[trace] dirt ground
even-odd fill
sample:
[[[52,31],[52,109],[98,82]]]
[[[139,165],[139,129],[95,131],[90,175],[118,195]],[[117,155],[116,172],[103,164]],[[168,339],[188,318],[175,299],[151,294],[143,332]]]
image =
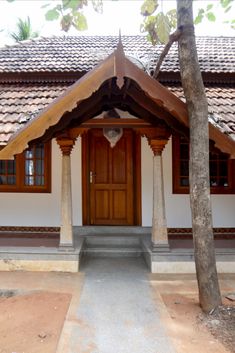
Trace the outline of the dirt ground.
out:
[[[0,353],[55,353],[58,341],[71,298],[70,294],[40,291],[18,295],[14,295],[14,292],[4,292],[0,293]]]
[[[196,353],[200,352],[207,353],[235,353],[235,302],[225,298],[225,295],[235,291],[235,283],[234,279],[230,280],[221,280],[221,286],[223,297],[223,302],[224,306],[207,316],[203,314],[198,303],[197,285],[195,280],[176,280],[170,281],[153,281],[152,283],[157,301],[162,300],[167,309],[168,314],[163,316],[163,320],[166,325],[168,333],[172,339],[178,353]]]

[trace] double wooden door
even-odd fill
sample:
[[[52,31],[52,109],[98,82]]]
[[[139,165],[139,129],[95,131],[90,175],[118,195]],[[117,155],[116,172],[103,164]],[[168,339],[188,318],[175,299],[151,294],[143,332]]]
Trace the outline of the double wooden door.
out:
[[[87,208],[87,223],[95,225],[134,225],[136,221],[135,212],[136,208],[134,191],[136,182],[134,178],[135,166],[135,136],[131,129],[124,129],[122,137],[112,149],[110,144],[104,136],[102,129],[92,129],[88,132],[87,141],[87,145],[88,153],[86,153],[87,166],[86,167],[87,193],[85,200]]]

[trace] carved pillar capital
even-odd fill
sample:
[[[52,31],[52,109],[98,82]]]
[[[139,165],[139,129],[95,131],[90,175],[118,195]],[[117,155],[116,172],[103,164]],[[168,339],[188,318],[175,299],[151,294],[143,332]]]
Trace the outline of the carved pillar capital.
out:
[[[75,143],[76,139],[74,139],[66,137],[57,137],[57,142],[61,150],[63,155],[70,155],[73,147]]]
[[[168,140],[169,139],[154,139],[148,138],[148,142],[155,156],[157,155],[161,155],[166,144],[167,144]]]
[[[171,131],[165,127],[161,126],[157,126],[159,127],[152,127],[140,128],[136,129],[141,135],[146,137],[151,148],[155,156],[156,155],[161,155],[164,148],[167,143],[169,138],[171,134]]]

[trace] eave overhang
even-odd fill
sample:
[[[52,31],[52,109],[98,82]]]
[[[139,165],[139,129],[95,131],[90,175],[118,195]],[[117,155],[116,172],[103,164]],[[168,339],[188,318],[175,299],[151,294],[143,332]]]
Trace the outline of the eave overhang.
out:
[[[126,80],[131,80],[141,89],[143,96],[148,97],[152,104],[158,107],[172,118],[176,123],[181,125],[183,129],[189,127],[187,107],[186,104],[158,82],[152,78],[128,59],[125,55],[120,42],[116,50],[96,67],[82,77],[65,91],[62,95],[57,98],[35,117],[31,120],[11,137],[8,143],[0,152],[0,159],[10,159],[16,154],[20,153],[27,148],[30,142],[42,138],[50,128],[56,126],[65,115],[79,108],[82,103],[96,93],[105,82],[115,79],[117,87],[121,90],[124,87]],[[224,134],[209,122],[209,127],[210,139],[214,141],[217,148],[235,158],[235,142],[228,136]],[[135,92],[129,92],[133,99],[137,98]]]

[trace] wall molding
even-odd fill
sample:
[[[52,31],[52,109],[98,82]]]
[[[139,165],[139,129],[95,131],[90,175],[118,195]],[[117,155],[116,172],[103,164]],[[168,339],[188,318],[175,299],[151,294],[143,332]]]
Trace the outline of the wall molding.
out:
[[[40,237],[38,238],[59,237],[60,227],[51,227],[29,226],[0,226],[0,237]],[[169,238],[179,238],[183,239],[192,237],[192,228],[168,228],[168,232]],[[229,238],[235,238],[235,227],[223,227],[219,228],[213,228],[215,238],[217,239],[221,237],[224,239]],[[149,227],[150,232],[152,227]],[[86,226],[83,227],[86,228]]]

